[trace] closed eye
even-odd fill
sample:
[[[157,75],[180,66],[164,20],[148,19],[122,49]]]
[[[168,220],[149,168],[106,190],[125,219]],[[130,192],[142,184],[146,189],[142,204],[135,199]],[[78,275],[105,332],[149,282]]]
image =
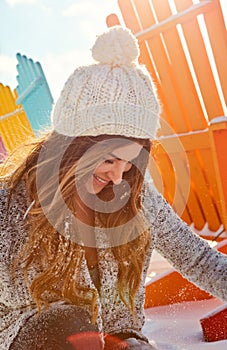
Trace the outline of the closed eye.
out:
[[[104,163],[113,165],[115,160],[118,160],[116,159],[106,159],[104,162]],[[125,166],[126,166],[130,165],[131,167],[132,163],[131,161],[128,161]]]
[[[110,164],[114,164],[114,160],[110,159],[107,159],[103,162]]]

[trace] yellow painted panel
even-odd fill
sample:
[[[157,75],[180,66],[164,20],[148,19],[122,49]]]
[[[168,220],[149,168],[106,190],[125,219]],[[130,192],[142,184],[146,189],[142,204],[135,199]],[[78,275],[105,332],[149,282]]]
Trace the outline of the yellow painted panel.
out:
[[[6,149],[8,153],[11,153],[16,147],[25,142],[29,138],[34,135],[26,114],[23,109],[21,105],[16,105],[16,100],[17,96],[15,91],[13,91],[7,86],[0,84],[0,134]]]

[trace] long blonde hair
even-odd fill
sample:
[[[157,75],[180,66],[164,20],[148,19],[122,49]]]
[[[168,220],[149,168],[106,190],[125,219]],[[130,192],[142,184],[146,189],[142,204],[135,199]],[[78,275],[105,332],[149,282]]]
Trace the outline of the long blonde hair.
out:
[[[29,268],[38,267],[41,272],[32,281],[29,287],[33,298],[39,308],[44,304],[48,304],[48,295],[50,294],[58,299],[64,299],[70,303],[80,305],[90,305],[92,312],[92,320],[95,321],[97,314],[97,301],[98,295],[96,289],[88,288],[83,288],[74,277],[80,269],[83,258],[83,250],[79,244],[68,239],[53,226],[48,219],[46,213],[51,208],[53,216],[59,218],[58,223],[65,220],[58,204],[60,197],[56,196],[56,183],[60,189],[61,195],[69,211],[75,213],[77,193],[75,182],[76,167],[80,159],[91,146],[106,140],[120,137],[115,135],[101,135],[96,137],[84,136],[73,138],[61,135],[55,132],[50,132],[46,136],[34,143],[31,150],[24,160],[10,176],[8,180],[11,195],[21,179],[25,180],[28,196],[33,205],[28,214],[27,222],[29,231],[29,238],[16,263],[23,263],[26,280]],[[150,141],[141,139],[125,138],[121,136],[122,139],[129,140],[139,143],[147,151],[143,157],[138,157],[138,166],[133,165],[129,172],[125,173],[124,177],[131,187],[130,197],[124,208],[112,213],[98,213],[99,220],[105,228],[116,227],[120,228],[136,215],[140,218],[133,229],[139,231],[134,240],[130,239],[131,232],[127,232],[127,243],[119,245],[115,245],[111,249],[118,263],[118,287],[121,298],[134,314],[134,302],[140,283],[142,270],[146,252],[149,246],[149,236],[143,225],[143,220],[139,213],[141,206],[141,190],[143,182],[143,178],[148,161],[150,149]],[[100,198],[107,201],[113,193],[110,185],[99,194]],[[48,157],[40,158],[42,151],[48,151]],[[91,165],[88,158],[84,167],[88,169]],[[37,181],[38,173],[41,180]],[[59,154],[61,158],[59,163]]]

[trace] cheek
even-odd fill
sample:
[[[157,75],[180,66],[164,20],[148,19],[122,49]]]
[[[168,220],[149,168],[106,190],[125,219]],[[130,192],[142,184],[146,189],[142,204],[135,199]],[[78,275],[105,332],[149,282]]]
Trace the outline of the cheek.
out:
[[[104,163],[100,164],[95,170],[94,173],[103,173],[107,171],[108,171],[108,165]]]

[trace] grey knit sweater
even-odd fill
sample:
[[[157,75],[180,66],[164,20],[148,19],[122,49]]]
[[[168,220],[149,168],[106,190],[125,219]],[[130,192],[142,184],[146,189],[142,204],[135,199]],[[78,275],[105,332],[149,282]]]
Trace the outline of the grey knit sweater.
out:
[[[206,242],[193,233],[190,229],[175,213],[165,200],[156,190],[151,183],[145,183],[142,198],[143,212],[149,224],[151,236],[151,245],[145,260],[141,282],[136,299],[136,317],[132,319],[130,312],[121,300],[116,289],[118,266],[110,249],[98,249],[99,271],[100,277],[98,326],[100,330],[106,333],[115,333],[130,332],[138,336],[142,336],[141,330],[144,323],[144,314],[143,310],[144,298],[144,286],[147,269],[149,265],[151,254],[154,248],[160,253],[183,275],[198,286],[223,300],[227,301],[227,257],[213,249],[212,250]],[[1,320],[0,329],[0,350],[8,350],[18,332],[28,318],[37,312],[35,305],[24,282],[22,270],[17,280],[13,284],[9,270],[10,264],[23,245],[28,235],[23,224],[24,217],[30,204],[27,199],[25,187],[22,182],[17,188],[12,197],[7,218],[6,216],[7,188],[1,185],[0,194],[0,315]],[[91,286],[95,288],[84,257],[81,269],[81,284],[85,286]],[[97,229],[96,236],[100,235]],[[64,302],[60,301],[56,304]]]

